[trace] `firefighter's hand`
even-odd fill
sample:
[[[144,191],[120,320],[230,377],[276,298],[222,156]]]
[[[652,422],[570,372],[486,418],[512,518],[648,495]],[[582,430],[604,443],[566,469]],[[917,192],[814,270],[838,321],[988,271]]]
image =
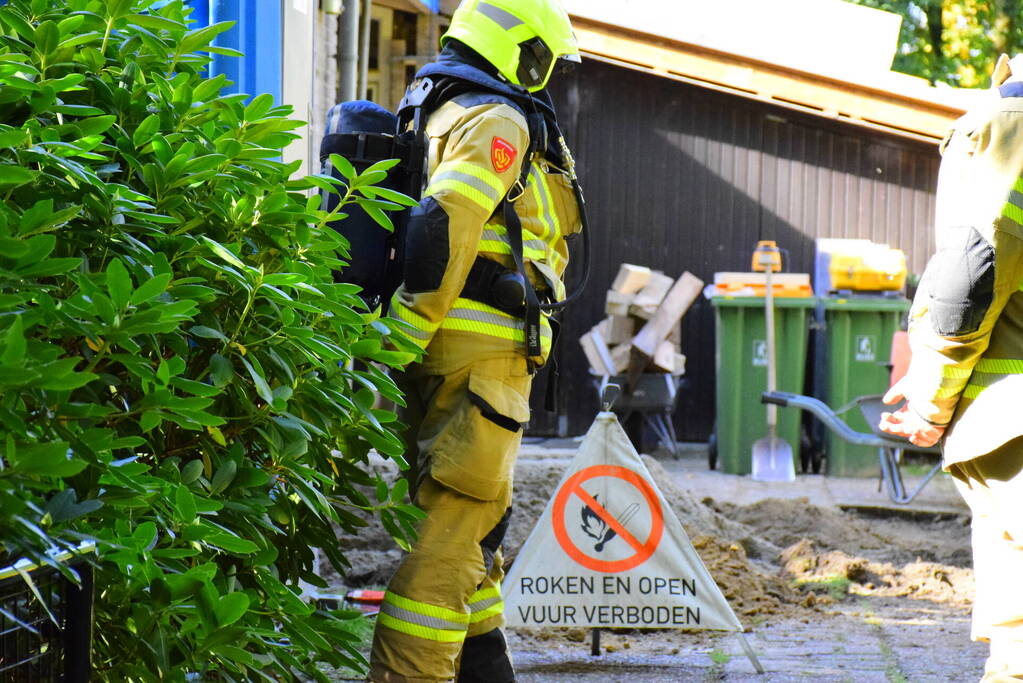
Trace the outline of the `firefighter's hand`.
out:
[[[882,412],[879,424],[881,430],[894,435],[905,437],[914,445],[925,448],[936,444],[944,434],[946,426],[931,424],[912,411],[907,404],[894,412]],[[890,388],[881,401],[888,405],[896,404],[904,399],[903,391],[900,387],[901,381]]]

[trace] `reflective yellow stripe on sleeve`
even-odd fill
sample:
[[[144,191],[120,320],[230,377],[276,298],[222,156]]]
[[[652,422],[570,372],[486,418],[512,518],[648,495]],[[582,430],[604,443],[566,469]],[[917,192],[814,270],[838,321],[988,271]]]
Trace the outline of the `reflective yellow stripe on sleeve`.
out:
[[[464,640],[471,615],[429,604],[412,600],[388,591],[385,596],[378,619],[381,625],[406,634],[423,639],[450,643]]]
[[[942,370],[943,377],[941,386],[935,394],[935,398],[940,399],[950,398],[961,393],[967,384],[973,371],[955,366],[944,366]]]
[[[504,608],[504,604],[498,587],[490,587],[476,591],[469,599],[470,615],[470,623],[475,624],[502,613]]]
[[[1003,207],[1002,211],[1002,215],[1011,220],[1019,225],[1023,225],[1023,209],[1008,201]]]
[[[963,390],[962,395],[965,398],[974,399],[987,387],[976,385],[969,385]]]
[[[419,315],[403,304],[397,294],[392,298],[389,315],[393,318],[407,325],[403,330],[410,339],[424,349],[434,333],[441,325],[434,323]]]
[[[1007,376],[1023,374],[1023,360],[1017,359],[992,359],[986,358],[978,361],[970,377],[968,384],[963,392],[963,397],[973,399],[977,398],[985,389]]]
[[[439,165],[431,176],[430,183],[424,194],[431,195],[446,191],[455,192],[479,205],[488,215],[492,213],[505,194],[505,189],[499,177],[489,170],[467,162],[447,162]]]
[[[1017,178],[1007,201],[1003,206],[1002,215],[1008,218],[1019,225],[1023,226],[1023,178]]]

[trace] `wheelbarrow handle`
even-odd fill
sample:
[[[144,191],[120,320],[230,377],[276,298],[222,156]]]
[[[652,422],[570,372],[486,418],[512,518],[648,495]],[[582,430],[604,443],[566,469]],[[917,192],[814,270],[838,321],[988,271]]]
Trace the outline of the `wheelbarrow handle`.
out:
[[[764,392],[761,396],[762,403],[771,403],[786,407],[793,407],[810,412],[818,418],[827,428],[849,443],[875,447],[883,447],[887,445],[892,445],[892,442],[875,435],[855,431],[840,418],[828,406],[818,399],[793,393],[776,392]]]
[[[784,407],[788,407],[790,399],[794,398],[798,395],[786,392],[773,391],[775,392],[763,392],[761,396],[761,402],[765,404],[772,404]]]

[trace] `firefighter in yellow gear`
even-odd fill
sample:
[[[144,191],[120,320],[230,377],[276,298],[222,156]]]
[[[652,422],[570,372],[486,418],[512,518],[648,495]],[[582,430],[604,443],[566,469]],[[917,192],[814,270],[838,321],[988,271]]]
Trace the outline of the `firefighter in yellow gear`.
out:
[[[958,120],[943,144],[936,205],[937,252],[927,266],[911,311],[909,332],[912,358],[907,374],[884,399],[891,404],[905,396],[906,406],[882,416],[881,427],[925,447],[943,439],[943,461],[972,512],[974,565],[976,581],[972,638],[991,643],[983,682],[1023,680],[1023,482],[1023,419],[1019,418],[1023,397],[1023,57],[1002,58],[996,70],[990,99]]]
[[[390,315],[407,324],[407,334],[425,349],[424,359],[397,378],[408,403],[402,414],[414,502],[426,512],[414,545],[391,578],[375,628],[369,680],[379,683],[437,681],[504,683],[515,679],[502,629],[503,622],[501,543],[510,515],[514,463],[528,416],[532,372],[546,362],[552,343],[551,321],[540,313],[531,338],[521,301],[504,295],[522,286],[523,272],[539,297],[558,302],[566,295],[562,277],[569,259],[566,238],[581,229],[580,209],[573,188],[574,162],[559,135],[551,102],[544,89],[558,59],[579,60],[569,19],[558,0],[464,0],[454,14],[438,61],[422,69],[416,78],[456,84],[451,96],[430,113],[425,127],[428,150],[428,182],[419,205],[413,208],[407,233],[404,282],[391,300]],[[516,250],[521,251],[522,267],[516,266]]]

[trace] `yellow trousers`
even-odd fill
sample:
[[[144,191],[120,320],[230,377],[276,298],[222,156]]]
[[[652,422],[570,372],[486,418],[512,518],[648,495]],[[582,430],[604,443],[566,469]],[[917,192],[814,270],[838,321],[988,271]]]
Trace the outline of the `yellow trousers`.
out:
[[[1023,680],[1023,438],[1013,440],[988,455],[952,465],[950,469],[958,489],[972,511],[972,540],[976,586],[972,625],[972,639],[990,642],[990,653],[982,682],[993,683]]]
[[[511,667],[499,629],[504,624],[500,585],[502,576],[500,546],[510,513],[513,467],[520,443],[523,425],[529,418],[528,400],[531,378],[521,355],[474,360],[441,376],[417,366],[398,379],[408,404],[401,417],[407,426],[406,441],[414,503],[428,514],[418,527],[418,538],[392,577],[377,622],[371,656],[370,680],[379,683],[413,683],[439,681],[512,680]]]

